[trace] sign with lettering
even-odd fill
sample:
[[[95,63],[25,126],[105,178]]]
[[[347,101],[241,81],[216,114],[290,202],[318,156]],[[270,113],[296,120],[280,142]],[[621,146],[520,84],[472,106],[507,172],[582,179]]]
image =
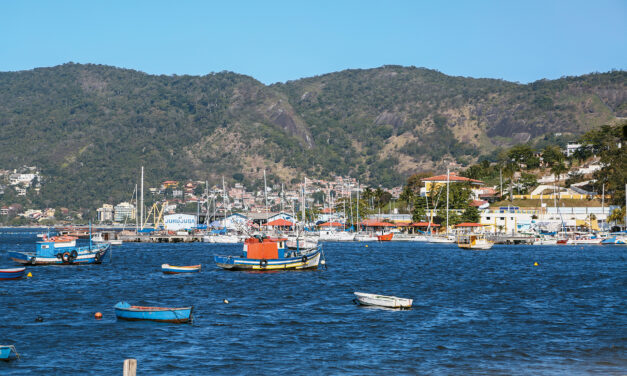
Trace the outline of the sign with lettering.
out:
[[[197,217],[193,215],[183,214],[173,214],[164,216],[165,229],[173,231],[182,230],[187,230],[196,228],[197,224]]]

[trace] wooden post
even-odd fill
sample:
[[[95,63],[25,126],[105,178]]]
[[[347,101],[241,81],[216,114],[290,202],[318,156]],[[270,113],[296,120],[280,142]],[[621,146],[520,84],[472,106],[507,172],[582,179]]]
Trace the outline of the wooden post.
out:
[[[124,361],[123,372],[123,376],[136,376],[137,361],[138,360],[130,358],[132,359],[125,359]]]

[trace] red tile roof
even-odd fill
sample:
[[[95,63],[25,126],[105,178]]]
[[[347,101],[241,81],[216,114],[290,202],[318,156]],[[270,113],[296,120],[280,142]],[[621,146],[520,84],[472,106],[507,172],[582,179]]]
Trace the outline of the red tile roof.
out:
[[[415,222],[410,224],[411,227],[429,227],[429,222]],[[438,224],[432,223],[431,222],[430,227],[440,227],[440,225]]]
[[[453,182],[469,182],[479,184],[484,184],[484,182],[479,180],[473,179],[468,178],[460,176],[455,173],[450,173],[448,177],[448,181]],[[422,181],[439,182],[446,182],[447,180],[447,175],[445,174],[422,179]]]
[[[479,223],[461,223],[459,224],[458,224],[454,227],[480,227],[485,226]]]
[[[336,222],[326,222],[321,224],[320,223],[319,227],[340,227],[344,226],[343,224]]]
[[[470,206],[479,207],[483,205],[488,203],[487,201],[481,200],[474,200],[469,203]]]
[[[368,227],[393,227],[397,225],[391,223],[378,221],[374,220],[365,220],[367,221],[363,221],[361,224]]]
[[[294,225],[293,223],[284,219],[281,218],[276,220],[267,223],[262,225],[269,226],[288,226],[290,227]]]

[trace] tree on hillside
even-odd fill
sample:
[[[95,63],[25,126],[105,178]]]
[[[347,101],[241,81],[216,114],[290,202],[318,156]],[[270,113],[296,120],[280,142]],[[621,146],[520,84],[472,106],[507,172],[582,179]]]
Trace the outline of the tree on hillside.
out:
[[[542,158],[544,162],[551,168],[554,164],[563,162],[565,157],[561,150],[558,146],[552,145],[548,145],[542,152]]]
[[[625,199],[625,184],[627,181],[627,153],[624,148],[627,148],[627,122],[621,125],[613,126],[605,125],[599,128],[586,133],[582,138],[582,142],[590,146],[594,153],[600,156],[600,161],[603,167],[594,173],[594,176],[597,181],[594,185],[597,191],[601,192],[603,184],[605,187],[605,192],[612,195],[612,203],[620,205],[624,205]]]
[[[516,163],[520,167],[521,163],[527,165],[534,157],[534,150],[530,146],[526,144],[517,145],[508,150],[508,159],[512,162]]]

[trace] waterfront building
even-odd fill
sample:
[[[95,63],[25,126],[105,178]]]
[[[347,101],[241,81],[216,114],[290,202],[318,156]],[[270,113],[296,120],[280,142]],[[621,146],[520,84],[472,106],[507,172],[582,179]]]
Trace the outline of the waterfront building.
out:
[[[114,211],[114,222],[123,222],[126,220],[135,220],[136,216],[136,210],[134,205],[127,202],[123,202],[115,206]]]
[[[607,225],[607,219],[613,209],[619,206],[596,207],[512,207],[489,208],[480,212],[481,216],[481,224],[486,225],[487,231],[514,234],[533,228],[541,228],[550,231],[558,231],[563,228],[586,227],[593,229],[591,230],[604,229]]]
[[[103,204],[103,206],[102,207],[97,209],[97,220],[100,222],[109,222],[113,221],[114,217],[113,215],[114,211],[114,209],[113,205],[109,204]]]

